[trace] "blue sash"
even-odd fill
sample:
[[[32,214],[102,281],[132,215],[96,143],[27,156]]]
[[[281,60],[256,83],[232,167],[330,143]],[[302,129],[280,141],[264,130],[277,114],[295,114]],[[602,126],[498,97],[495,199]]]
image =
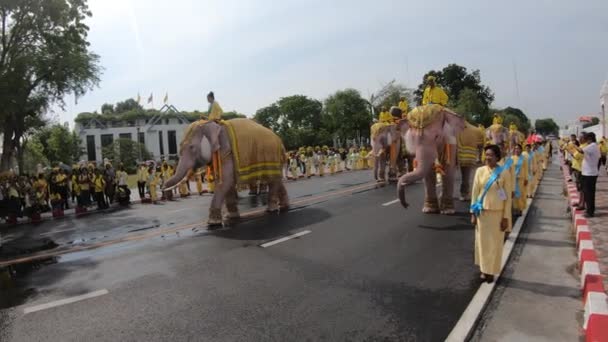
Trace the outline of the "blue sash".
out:
[[[518,177],[520,173],[522,165],[523,165],[523,156],[520,155],[518,159],[518,161],[515,168],[515,189],[514,194],[515,198],[519,198],[521,194],[519,187],[519,184]]]
[[[532,177],[532,169],[533,161],[534,151],[531,150],[529,154],[528,160],[529,162],[528,179],[528,181],[531,181]]]
[[[509,156],[503,166],[498,165],[495,169],[485,185],[485,186],[481,195],[476,201],[475,203],[471,205],[470,209],[475,216],[479,216],[483,208],[483,201],[489,189],[493,183],[497,181],[501,173],[506,169],[510,168],[513,162],[513,161]]]

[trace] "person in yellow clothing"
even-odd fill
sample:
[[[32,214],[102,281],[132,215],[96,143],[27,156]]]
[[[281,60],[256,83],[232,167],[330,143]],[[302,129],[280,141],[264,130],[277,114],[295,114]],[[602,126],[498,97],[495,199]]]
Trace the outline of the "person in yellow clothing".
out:
[[[205,192],[203,188],[203,171],[200,167],[199,169],[196,169],[195,176],[196,185],[199,196],[202,196]]]
[[[471,221],[475,226],[475,264],[480,267],[481,279],[488,282],[493,282],[495,276],[500,273],[504,239],[511,213],[512,199],[508,190],[510,188],[509,179],[502,174],[502,167],[497,163],[501,158],[501,152],[499,147],[495,145],[489,145],[485,147],[486,153],[485,165],[478,168],[475,173],[472,191]]]
[[[536,165],[534,161],[535,160],[534,156],[534,152],[532,149],[531,144],[526,144],[525,147],[526,151],[524,153],[526,154],[528,161],[528,177],[527,194],[528,198],[532,198],[534,190],[534,182],[536,175],[537,170]]]
[[[208,186],[208,192],[210,193],[214,193],[215,187],[215,182],[213,174],[211,167],[207,167],[206,175]]]
[[[515,178],[513,198],[513,208],[516,216],[520,216],[527,204],[528,166],[528,156],[523,152],[521,144],[518,144],[514,146],[512,158],[515,172],[514,177]]]
[[[95,176],[93,181],[94,187],[95,196],[97,203],[98,209],[104,209],[108,207],[106,202],[105,199],[104,193],[106,182],[104,178],[99,169],[95,169]]]
[[[378,121],[382,123],[394,123],[394,119],[393,117],[387,109],[386,107],[383,107],[382,110],[379,115]]]
[[[179,192],[181,197],[186,197],[190,196],[190,193],[188,189],[188,182],[189,182],[192,175],[192,169],[188,171],[185,181],[183,179],[179,186]]]
[[[156,203],[158,199],[157,196],[157,188],[161,178],[160,177],[160,169],[159,171],[155,171],[154,167],[150,166],[148,170],[148,176],[147,183],[149,190],[148,188],[150,195],[150,199],[152,203]]]
[[[148,173],[148,168],[147,168],[145,163],[143,161],[137,171],[137,183],[140,199],[145,199],[145,189],[149,174]]]
[[[577,209],[584,209],[584,198],[582,190],[582,165],[584,157],[576,147],[579,146],[579,142],[577,141],[572,142],[566,147],[568,151],[572,156],[571,160],[572,176],[574,178],[577,190],[579,193],[579,201]],[[580,145],[580,148],[584,148],[587,144],[584,143]]]
[[[207,99],[209,103],[208,116],[208,120],[213,120],[217,121],[221,120],[223,113],[223,111],[219,104],[215,99],[214,94],[213,92],[209,92],[208,96],[207,94]]]
[[[401,109],[402,113],[402,117],[406,117],[408,112],[409,112],[409,105],[405,97],[406,96],[401,96],[400,101],[397,106]]]
[[[605,137],[603,137],[599,144],[600,152],[600,159],[598,167],[598,171],[602,165],[606,167],[608,172],[607,162],[608,148],[608,142]]]
[[[424,91],[423,96],[422,103],[423,105],[432,104],[438,104],[446,107],[448,100],[448,96],[443,89],[437,86],[435,82],[436,80],[435,76],[427,76],[427,86]]]

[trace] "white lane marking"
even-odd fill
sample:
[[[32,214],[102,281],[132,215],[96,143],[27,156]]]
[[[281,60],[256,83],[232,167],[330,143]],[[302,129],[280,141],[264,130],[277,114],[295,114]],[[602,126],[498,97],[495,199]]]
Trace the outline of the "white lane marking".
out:
[[[26,307],[24,310],[24,314],[27,314],[47,309],[60,306],[69,304],[88,299],[104,295],[110,292],[106,289],[96,291],[92,292],[82,295],[72,297],[55,301],[44,304],[34,306],[30,307]]]
[[[384,206],[389,206],[391,205],[399,202],[399,199],[395,199],[395,200],[390,201],[383,204],[381,205]]]
[[[184,209],[179,209],[170,211],[167,213],[174,213],[182,211],[192,209],[190,208],[182,208]]]
[[[287,241],[310,233],[312,232],[308,230],[305,230],[292,235],[287,236],[279,239],[262,244],[260,247],[265,248],[275,245],[279,243]]]

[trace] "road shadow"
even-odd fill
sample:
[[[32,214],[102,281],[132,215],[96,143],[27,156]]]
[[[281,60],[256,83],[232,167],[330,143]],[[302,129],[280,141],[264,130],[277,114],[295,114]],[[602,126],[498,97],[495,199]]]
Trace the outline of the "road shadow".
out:
[[[546,296],[557,297],[566,297],[576,299],[580,299],[580,289],[572,287],[548,284],[515,279],[507,277],[500,277],[499,284],[507,288],[512,288],[519,289]]]
[[[237,240],[268,240],[283,236],[289,235],[294,233],[299,229],[324,221],[332,217],[327,211],[317,208],[308,207],[280,214],[266,214],[258,218],[248,220],[244,220],[230,225],[228,229],[220,230],[212,232],[212,235],[223,238]]]

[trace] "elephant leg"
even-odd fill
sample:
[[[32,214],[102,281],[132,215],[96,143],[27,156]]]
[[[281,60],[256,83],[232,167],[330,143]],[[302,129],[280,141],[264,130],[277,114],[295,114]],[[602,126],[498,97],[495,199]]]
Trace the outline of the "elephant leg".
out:
[[[230,219],[238,219],[240,216],[237,204],[238,203],[237,198],[237,194],[236,187],[232,186],[228,191],[226,194],[226,205],[228,213],[227,214],[227,218]]]
[[[208,225],[211,230],[222,226],[222,207],[225,202],[227,197],[231,190],[235,191],[235,184],[233,176],[233,164],[229,162],[225,164],[224,171],[224,176],[221,182],[216,182],[213,196],[210,204]]]
[[[289,210],[290,205],[289,202],[289,197],[284,183],[281,180],[278,185],[278,187],[279,207],[280,211],[285,211]]]
[[[441,156],[442,164],[445,165],[444,168],[445,173],[442,180],[442,192],[440,205],[442,214],[450,215],[455,213],[453,200],[454,184],[454,178],[457,170],[456,165],[456,156],[457,152],[456,145],[446,145],[446,149]]]
[[[382,153],[378,158],[379,162],[379,169],[378,182],[385,182],[386,172],[386,153]]]
[[[461,175],[460,196],[460,200],[463,201],[469,201],[470,199],[470,195],[471,191],[470,187],[471,175],[472,167],[470,166],[462,166],[460,167]]]
[[[398,147],[396,142],[395,142],[390,145],[389,160],[389,182],[396,182],[397,180],[397,163],[398,151]]]
[[[278,212],[279,210],[279,187],[276,181],[272,181],[267,185],[269,186],[268,197],[268,204],[267,211],[270,212]]]
[[[432,169],[424,175],[425,196],[423,210],[422,208],[423,213],[439,213],[439,206],[437,194],[437,178],[435,170]]]

